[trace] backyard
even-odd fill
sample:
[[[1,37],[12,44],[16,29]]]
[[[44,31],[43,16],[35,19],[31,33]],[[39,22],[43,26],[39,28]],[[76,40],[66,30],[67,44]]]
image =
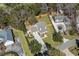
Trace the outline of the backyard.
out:
[[[49,44],[53,47],[58,48],[56,47],[62,43],[60,42],[53,41],[53,36],[52,38],[54,31],[54,30],[53,26],[48,17],[48,15],[46,15],[40,18],[37,18],[38,21],[40,21],[44,22],[48,30],[48,32],[47,36],[44,40],[44,42]]]
[[[31,56],[32,54],[30,50],[27,42],[24,34],[23,31],[18,30],[14,29],[13,28],[13,32],[15,36],[20,38],[21,44],[25,53],[27,56]]]

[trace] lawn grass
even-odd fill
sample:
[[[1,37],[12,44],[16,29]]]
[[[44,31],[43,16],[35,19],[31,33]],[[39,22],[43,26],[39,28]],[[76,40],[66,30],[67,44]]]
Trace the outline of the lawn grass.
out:
[[[32,54],[29,48],[27,41],[23,32],[23,31],[18,30],[14,29],[13,28],[13,32],[15,36],[20,38],[21,44],[25,53],[27,56],[31,56]]]
[[[53,26],[49,18],[47,17],[49,16],[44,16],[41,18],[36,20],[44,22],[48,30],[48,32],[47,36],[44,40],[44,42],[50,44],[51,46],[56,48],[57,47],[62,43],[60,42],[53,41],[52,34],[53,36],[54,30]]]

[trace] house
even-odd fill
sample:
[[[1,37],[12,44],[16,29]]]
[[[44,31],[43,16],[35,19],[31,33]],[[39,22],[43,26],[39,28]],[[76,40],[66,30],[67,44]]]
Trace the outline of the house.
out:
[[[10,29],[0,29],[0,43],[2,43],[3,41],[4,45],[4,46],[8,46],[14,44],[12,33]]]
[[[48,33],[47,28],[48,27],[46,27],[44,22],[39,22],[34,25],[31,25],[33,26],[29,29],[29,33],[39,32],[37,33],[43,38],[47,37],[47,31]]]
[[[35,38],[34,39],[38,41],[38,44],[39,42],[42,46],[41,51],[42,53],[48,50],[47,49],[47,48],[43,40],[43,38],[46,38],[47,36],[47,31],[48,33],[47,28],[48,27],[46,27],[44,22],[40,22],[36,23],[36,24],[31,26],[29,30],[27,32],[29,35],[30,37],[31,35]]]
[[[59,15],[58,15],[54,17],[54,21],[60,32],[64,32],[70,29],[71,26],[69,25],[71,25],[70,20],[67,16]]]

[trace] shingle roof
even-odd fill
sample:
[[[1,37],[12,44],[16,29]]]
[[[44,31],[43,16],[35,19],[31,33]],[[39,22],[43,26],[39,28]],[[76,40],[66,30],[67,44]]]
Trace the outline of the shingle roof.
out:
[[[63,21],[64,17],[65,16],[55,16],[55,20],[59,20],[60,22]]]
[[[32,33],[33,32],[39,31],[41,33],[47,31],[47,29],[44,22],[39,22],[34,25],[33,26],[31,29]]]

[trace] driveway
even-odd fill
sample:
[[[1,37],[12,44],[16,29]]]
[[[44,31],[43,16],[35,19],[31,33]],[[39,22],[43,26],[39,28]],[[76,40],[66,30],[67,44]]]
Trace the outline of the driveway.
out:
[[[25,53],[24,53],[20,42],[18,38],[17,38],[15,42],[15,45],[13,47],[12,45],[7,47],[8,48],[4,51],[7,52],[12,52],[10,51],[15,52],[20,56],[25,56]]]
[[[72,46],[76,45],[76,41],[75,40],[71,40],[69,41],[68,41],[59,46],[59,50],[61,50],[61,51],[66,49]]]
[[[66,41],[61,45],[58,47],[58,49],[66,54],[66,56],[75,56],[67,49],[70,47],[74,45],[76,45],[76,41],[74,40],[69,40],[71,41]]]

